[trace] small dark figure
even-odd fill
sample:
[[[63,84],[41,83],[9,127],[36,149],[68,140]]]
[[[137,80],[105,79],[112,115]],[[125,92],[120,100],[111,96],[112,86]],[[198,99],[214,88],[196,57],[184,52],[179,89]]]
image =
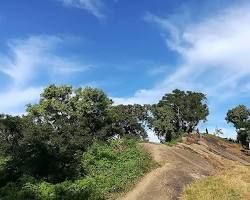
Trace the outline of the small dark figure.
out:
[[[206,130],[206,134],[209,134],[208,131],[207,127]]]
[[[198,128],[197,127],[196,133],[197,132],[199,140],[201,137],[201,135]]]

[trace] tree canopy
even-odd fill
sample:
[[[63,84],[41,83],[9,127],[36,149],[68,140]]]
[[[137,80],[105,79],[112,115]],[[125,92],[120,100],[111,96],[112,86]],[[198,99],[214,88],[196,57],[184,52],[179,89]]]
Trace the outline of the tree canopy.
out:
[[[250,141],[250,110],[244,105],[240,105],[232,109],[228,110],[226,117],[227,118],[225,118],[228,123],[232,123],[236,129],[237,133],[237,138],[241,143],[243,146],[247,146],[247,145]]]
[[[164,95],[157,105],[152,106],[152,111],[154,120],[153,121],[153,127],[156,133],[160,137],[164,137],[166,141],[168,141],[184,132],[192,132],[197,125],[201,121],[205,121],[209,113],[208,107],[206,103],[206,95],[202,93],[197,92],[187,91],[187,92],[176,89],[172,93],[168,93]]]
[[[147,117],[145,113],[146,112],[143,106],[138,105],[134,104],[136,105],[121,105],[113,106],[110,111],[110,113],[112,120],[112,131],[115,133],[112,135],[117,135],[120,137],[125,137],[123,136],[129,137],[133,137],[141,139],[143,139],[147,138],[147,135],[144,124],[147,119]]]

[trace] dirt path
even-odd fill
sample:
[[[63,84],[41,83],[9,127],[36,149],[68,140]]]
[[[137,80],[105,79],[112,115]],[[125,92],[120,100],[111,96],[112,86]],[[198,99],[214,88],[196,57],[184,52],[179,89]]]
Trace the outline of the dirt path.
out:
[[[223,168],[227,162],[233,162],[229,160],[234,160],[243,164],[250,165],[250,163],[227,152],[223,151],[218,147],[212,145],[212,149],[206,141],[201,141],[201,144],[193,144],[189,145],[185,144],[178,144],[177,146],[171,147],[162,144],[146,143],[140,145],[145,149],[151,153],[153,159],[162,166],[150,172],[135,186],[135,188],[122,198],[118,200],[168,200],[178,199],[183,187],[190,183],[194,180],[214,173],[216,169]]]

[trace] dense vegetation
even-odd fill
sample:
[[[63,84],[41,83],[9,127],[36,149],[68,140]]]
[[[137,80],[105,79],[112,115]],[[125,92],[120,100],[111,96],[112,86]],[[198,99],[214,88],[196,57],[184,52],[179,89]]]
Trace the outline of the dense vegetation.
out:
[[[62,86],[50,85],[42,92],[39,103],[27,105],[27,114],[23,116],[12,116],[4,114],[0,115],[0,195],[3,200],[22,199],[111,199],[124,192],[154,165],[148,155],[136,145],[147,138],[147,128],[152,129],[163,143],[171,145],[180,141],[183,134],[192,132],[196,128],[200,121],[205,121],[209,113],[205,94],[197,92],[175,90],[171,93],[165,94],[157,104],[149,105],[114,105],[112,101],[102,90],[89,87],[76,89],[69,86]],[[243,143],[249,123],[249,110],[245,108],[228,112],[227,120],[235,125],[238,131],[239,140]],[[241,114],[238,120],[238,112]]]
[[[39,180],[27,175],[20,177],[14,182],[9,183],[0,189],[0,195],[3,200],[15,199],[22,200],[31,200],[36,199],[40,200],[83,199],[111,199],[117,197],[117,195],[129,189],[135,181],[150,169],[154,164],[147,153],[137,148],[137,141],[129,139],[131,140],[112,140],[108,142],[95,142],[81,158],[81,165],[85,170],[86,176],[78,178],[77,180],[66,180],[62,182],[54,184],[49,183],[45,180],[39,179]],[[5,161],[1,159],[1,166],[3,166]]]

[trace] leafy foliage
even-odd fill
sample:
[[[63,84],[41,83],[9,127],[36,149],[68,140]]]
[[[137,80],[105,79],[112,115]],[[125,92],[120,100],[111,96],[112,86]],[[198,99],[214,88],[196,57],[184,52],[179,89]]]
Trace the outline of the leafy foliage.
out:
[[[112,140],[108,143],[101,141],[96,143],[81,157],[82,165],[86,168],[87,176],[74,181],[65,181],[57,184],[53,184],[43,181],[38,181],[31,177],[23,177],[14,183],[9,183],[0,189],[0,195],[2,200],[12,200],[16,199],[21,200],[31,200],[35,199],[40,200],[98,200],[116,198],[119,193],[124,192],[128,189],[145,173],[154,165],[147,153],[137,147],[138,142],[134,140]]]
[[[173,123],[174,119],[174,113],[168,106],[164,105],[158,106],[160,105],[156,105],[152,107],[152,111],[154,116],[154,120],[152,120],[152,126],[159,139],[163,142],[167,141],[171,141],[173,139],[177,137],[176,134],[179,134],[175,132],[175,127]]]
[[[67,143],[71,143],[75,144],[78,143],[77,146],[81,149],[85,149],[86,141],[90,141],[95,138],[102,138],[106,136],[102,129],[106,126],[108,118],[108,110],[112,103],[112,99],[111,101],[102,90],[96,89],[88,87],[84,88],[78,88],[74,90],[68,86],[58,86],[52,85],[47,87],[41,95],[41,99],[39,103],[34,105],[29,105],[27,110],[29,114],[36,123],[41,125],[47,124],[51,125],[56,136],[60,136],[61,143],[65,143],[65,140],[70,141]]]
[[[118,135],[120,137],[130,137],[140,139],[144,139],[148,136],[145,130],[145,122],[147,119],[147,112],[146,108],[140,105],[136,104],[134,105],[120,105],[114,106],[110,109],[110,113],[112,121],[112,130],[114,134],[114,135]]]
[[[228,123],[232,123],[236,129],[237,131],[237,138],[241,143],[243,146],[247,147],[247,144],[250,143],[250,111],[247,107],[243,105],[240,105],[228,111],[227,114],[226,119]]]
[[[159,103],[153,106],[152,109],[153,116],[152,125],[156,133],[161,140],[169,141],[177,137],[184,132],[192,132],[197,125],[201,121],[205,121],[209,113],[208,108],[206,102],[206,96],[202,93],[187,91],[188,92],[178,90],[174,90],[172,93],[166,94],[163,97],[159,102]]]
[[[105,129],[109,119],[108,112],[112,102],[101,90],[87,87],[83,89],[79,88],[74,90],[69,86],[59,86],[51,85],[45,89],[38,104],[29,105],[27,109],[28,115],[22,118],[18,117],[4,116],[0,117],[0,133],[4,156],[10,156],[5,173],[10,177],[18,177],[25,174],[51,182],[60,182],[67,179],[74,179],[85,174],[80,164],[80,158],[85,150],[92,144],[94,140],[107,138],[108,133]]]

